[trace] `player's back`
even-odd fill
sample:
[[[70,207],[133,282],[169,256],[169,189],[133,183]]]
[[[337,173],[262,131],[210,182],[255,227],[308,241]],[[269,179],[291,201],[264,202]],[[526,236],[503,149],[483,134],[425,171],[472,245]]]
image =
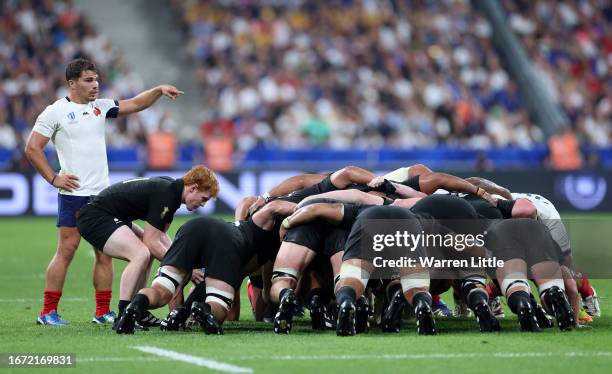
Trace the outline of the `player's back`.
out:
[[[169,177],[163,177],[140,178],[132,179],[114,184],[105,189],[98,195],[92,198],[92,204],[111,213],[114,217],[128,221],[139,219],[145,220],[149,207],[153,205],[160,196],[166,194],[175,194],[177,200],[175,205],[180,206],[180,194],[182,190],[182,184],[179,186],[176,180]],[[167,207],[174,209],[171,213],[174,213],[175,207]]]

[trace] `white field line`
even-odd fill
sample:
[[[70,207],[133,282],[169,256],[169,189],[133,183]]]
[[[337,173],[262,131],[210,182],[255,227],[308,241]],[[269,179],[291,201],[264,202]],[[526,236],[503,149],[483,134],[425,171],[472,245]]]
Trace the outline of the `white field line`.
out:
[[[249,368],[241,367],[222,362],[217,361],[196,356],[189,355],[177,352],[150,346],[134,346],[133,348],[143,352],[153,354],[162,357],[169,358],[175,361],[179,361],[227,373],[253,373],[253,369]]]
[[[453,359],[476,358],[534,358],[557,357],[612,357],[612,352],[492,352],[488,353],[435,353],[395,354],[373,355],[289,355],[267,356],[261,355],[230,357],[224,358],[229,361],[236,360],[338,360],[372,360],[376,359],[391,360],[408,360],[431,359]]]
[[[595,357],[612,357],[612,352],[493,352],[489,353],[444,353],[422,354],[362,355],[290,355],[274,356],[258,355],[246,356],[226,357],[223,359],[228,361],[253,360],[276,360],[280,361],[287,360],[305,361],[318,360],[416,360],[443,359],[487,358],[507,358],[511,359],[520,358],[535,358],[558,357],[565,357],[569,358],[582,357],[590,358]],[[98,362],[127,362],[150,361],[170,361],[177,360],[174,355],[186,356],[193,359],[204,360],[210,362],[217,362],[209,359],[203,359],[199,357],[186,355],[171,351],[146,346],[144,347],[133,347],[144,352],[158,354],[144,349],[152,349],[164,352],[163,357],[85,357],[83,358],[77,357],[77,363]],[[245,372],[253,372],[250,368]],[[165,355],[169,352],[173,355]],[[191,361],[184,361],[191,363]]]
[[[22,302],[20,303],[31,302],[42,302],[44,298],[14,298],[12,299],[0,299],[0,303],[17,303]],[[86,298],[70,297],[64,297],[60,299],[60,301],[79,302],[93,300],[93,296],[91,299]]]

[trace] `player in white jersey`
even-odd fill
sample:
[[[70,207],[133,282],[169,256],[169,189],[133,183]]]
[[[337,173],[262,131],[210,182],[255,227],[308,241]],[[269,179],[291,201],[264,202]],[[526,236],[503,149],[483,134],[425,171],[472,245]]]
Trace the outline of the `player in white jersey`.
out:
[[[59,190],[57,226],[59,230],[58,246],[55,255],[49,264],[45,276],[44,307],[37,320],[40,325],[70,325],[61,319],[57,313],[57,308],[61,295],[68,267],[80,242],[80,235],[75,223],[80,209],[87,201],[89,197],[98,193],[109,185],[105,138],[105,125],[106,119],[137,112],[146,109],[156,102],[162,95],[174,100],[183,93],[170,85],[161,85],[143,92],[131,99],[123,100],[98,99],[99,87],[97,70],[94,64],[84,59],[76,59],[69,63],[66,69],[66,78],[69,88],[69,95],[48,106],[38,117],[26,144],[25,153],[30,162],[43,178]],[[96,292],[96,314],[92,321],[97,323],[113,322],[114,313],[109,310],[113,274],[111,258],[95,250],[95,259],[93,281]],[[43,151],[50,139],[55,145],[61,169],[58,174],[51,168]]]
[[[551,235],[560,247],[565,259],[565,265],[570,269],[572,268],[571,257],[571,247],[569,237],[566,229],[556,208],[549,200],[538,194],[526,193],[511,193],[513,199],[524,198],[529,200],[536,206],[537,212],[537,217],[546,225],[549,230]],[[589,279],[583,274],[574,274],[577,286],[577,290],[581,295],[585,309],[590,316],[599,317],[601,313],[597,294],[594,288],[590,284]]]

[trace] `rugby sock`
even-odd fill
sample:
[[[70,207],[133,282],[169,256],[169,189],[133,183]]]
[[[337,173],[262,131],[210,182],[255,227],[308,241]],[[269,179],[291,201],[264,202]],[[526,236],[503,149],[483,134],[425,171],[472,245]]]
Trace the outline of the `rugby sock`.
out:
[[[96,317],[100,317],[110,312],[110,305],[112,294],[112,290],[104,290],[102,291],[96,290],[95,294],[96,304]]]
[[[348,286],[342,286],[344,287],[340,288],[336,294],[336,298],[337,302],[338,305],[342,305],[345,300],[348,300],[355,304],[356,298],[356,294],[354,289]]]
[[[119,300],[118,305],[118,309],[119,315],[120,317],[123,313],[125,309],[130,302],[130,300]]]
[[[479,305],[483,304],[487,304],[489,297],[485,289],[478,287],[479,283],[471,281],[468,281],[463,284],[462,288],[462,292],[465,297],[465,301],[469,308],[473,310]]]
[[[521,302],[522,301],[530,304],[530,295],[528,292],[524,291],[515,291],[507,298],[508,304],[509,307],[514,314],[518,314],[519,310],[519,306]]]
[[[413,308],[417,307],[417,305],[421,302],[422,302],[430,306],[432,305],[432,297],[430,293],[428,292],[418,292],[413,296],[412,303]]]
[[[44,290],[44,296],[43,311],[39,315],[42,316],[49,313],[53,310],[57,310],[59,301],[62,295],[62,291],[52,290]]]
[[[188,296],[183,305],[189,312],[191,309],[191,305],[192,307],[193,302],[201,302],[205,300],[206,296],[206,287],[205,282],[200,282],[199,284],[194,287],[194,288]]]
[[[580,294],[583,299],[590,296],[593,296],[593,290],[587,277],[583,275],[582,279],[582,283],[580,288],[578,290]]]
[[[434,294],[436,295],[432,295],[432,305],[439,304],[441,298],[439,294]]]

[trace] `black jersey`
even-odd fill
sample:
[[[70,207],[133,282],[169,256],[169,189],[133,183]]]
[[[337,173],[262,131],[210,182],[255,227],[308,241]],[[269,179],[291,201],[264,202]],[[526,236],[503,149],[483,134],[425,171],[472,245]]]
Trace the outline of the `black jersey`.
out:
[[[149,178],[140,178],[128,180],[111,185],[90,200],[89,204],[107,212],[119,220],[128,222],[139,219],[145,221],[154,227],[163,231],[172,221],[175,213],[181,205],[184,184],[182,179],[173,179],[169,177],[153,177]]]
[[[240,276],[242,267],[255,255],[260,256],[260,248],[265,248],[270,241],[272,232],[261,229],[250,220],[232,223],[208,216],[192,218],[180,227],[170,248],[162,261],[160,265],[171,265],[187,271],[197,268],[205,268],[207,276],[224,281],[238,289],[241,280]]]
[[[421,191],[420,188],[420,175],[415,175],[417,176],[410,177],[407,179],[401,182],[401,184],[412,188],[417,191]]]

